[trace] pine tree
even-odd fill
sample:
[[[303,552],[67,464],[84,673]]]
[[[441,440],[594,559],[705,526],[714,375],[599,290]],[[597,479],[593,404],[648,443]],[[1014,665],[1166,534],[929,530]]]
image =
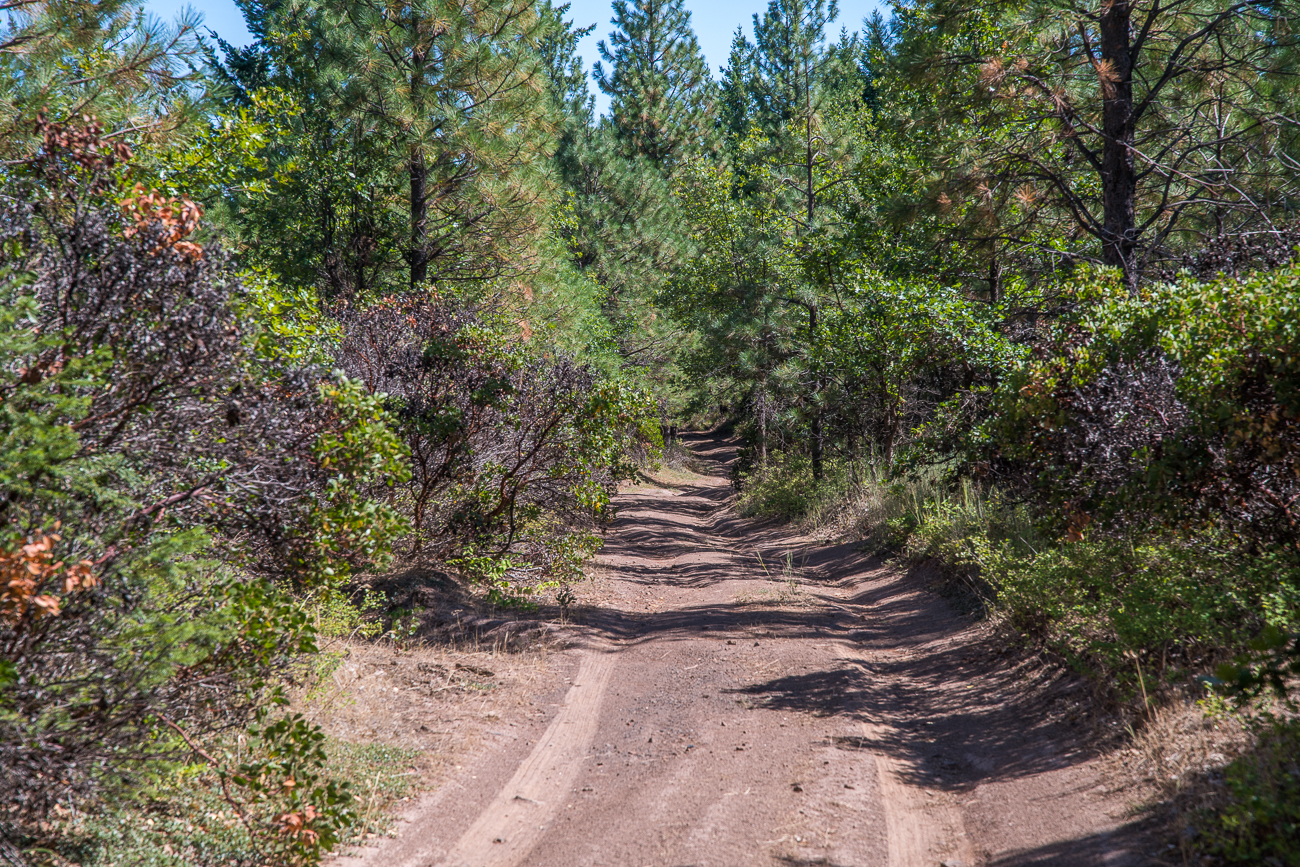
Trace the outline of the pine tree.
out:
[[[682,0],[615,0],[613,24],[618,28],[599,44],[600,56],[611,66],[608,71],[598,61],[594,74],[601,89],[611,97],[611,110],[616,133],[626,156],[642,156],[666,173],[687,154],[713,150],[713,123],[716,112],[716,88],[690,23],[690,13],[684,8]]]
[[[834,119],[835,98],[847,74],[845,61],[854,55],[856,42],[850,38],[832,50],[826,46],[825,29],[838,15],[837,0],[770,0],[767,13],[754,19],[755,42],[749,88],[756,124],[768,141],[755,151],[760,160],[753,172],[762,176],[756,195],[771,197],[788,226],[788,252],[799,265],[798,277],[780,289],[789,308],[803,311],[804,350],[807,366],[803,408],[809,423],[809,442],[814,480],[822,479],[825,441],[826,376],[819,368],[822,342],[821,308],[840,271],[853,260],[852,252],[839,243],[848,230],[839,204],[849,186],[851,153],[845,147],[846,136]]]
[[[557,6],[546,0],[541,1],[539,9],[541,35],[538,48],[557,108],[564,114],[563,121],[567,124],[588,124],[592,121],[594,100],[589,90],[581,56],[577,52],[578,43],[596,28],[596,24],[580,27],[564,19],[571,7],[570,2]]]
[[[752,93],[753,83],[753,57],[754,47],[746,37],[742,28],[738,27],[733,37],[728,62],[721,73],[718,126],[728,144],[736,144],[747,134],[755,116]]]
[[[755,49],[755,74],[752,80],[758,118],[771,133],[781,134],[783,125],[792,122],[805,122],[820,109],[824,98],[823,79],[835,59],[825,48],[825,27],[839,16],[837,0],[771,0],[763,17],[754,16]]]
[[[254,138],[265,142],[246,168],[248,176],[223,187],[218,218],[224,212],[248,262],[265,269],[290,285],[310,286],[326,298],[360,298],[391,292],[409,281],[407,190],[403,156],[380,118],[356,108],[345,47],[355,36],[321,3],[287,4],[257,0],[239,0],[253,43],[243,48],[218,41],[225,61],[211,55],[210,64],[229,104],[223,121],[238,123],[244,114],[262,128]]]
[[[541,225],[537,218],[548,162],[553,124],[536,43],[542,33],[534,5],[526,0],[440,0],[343,2],[332,0],[328,7],[336,26],[338,62],[351,72],[347,94],[353,110],[377,119],[403,163],[408,180],[409,243],[406,255],[413,289],[431,280],[488,280],[518,269],[521,256]]]
[[[1095,4],[926,2],[911,4],[896,17],[887,52],[899,77],[925,96],[911,120],[921,135],[940,127],[954,132],[929,155],[939,177],[932,178],[930,198],[963,222],[958,226],[966,240],[1050,252],[1054,261],[1092,261],[1121,269],[1131,290],[1143,276],[1171,268],[1180,253],[1236,237],[1258,245],[1288,222],[1300,184],[1296,158],[1295,82],[1300,54],[1293,2],[1193,2],[1141,4],[1128,0]],[[1066,251],[1052,250],[1068,237]]]
[[[54,123],[79,121],[83,115],[92,117],[112,135],[129,135],[133,145],[157,146],[181,137],[176,134],[196,116],[195,97],[200,94],[194,67],[200,59],[196,34],[198,18],[188,11],[173,25],[148,16],[139,0],[17,0],[0,4],[0,157],[8,167],[40,147],[40,137],[33,132],[38,112]]]
[[[572,246],[578,264],[598,282],[605,296],[604,312],[621,355],[629,369],[638,370],[662,389],[673,376],[684,335],[653,301],[664,280],[690,258],[693,247],[672,190],[672,184],[655,164],[645,157],[625,155],[612,122],[605,118],[580,140],[575,164],[565,172],[573,190],[577,224]]]
[[[583,59],[576,49],[580,40],[592,32],[597,24],[580,27],[565,19],[571,4],[555,6],[548,0],[544,0],[539,7],[543,35],[539,42],[539,52],[549,81],[551,96],[559,122],[554,161],[561,184],[575,200],[582,197],[589,184],[587,169],[590,159],[595,119],[594,98],[590,91]],[[576,239],[572,236],[580,229],[576,222],[578,215],[574,214],[569,230],[571,246]]]
[[[292,121],[300,136],[278,143],[273,190],[260,209],[303,224],[304,232],[283,233],[267,255],[283,261],[296,276],[314,273],[335,294],[389,290],[400,269],[412,289],[431,282],[479,284],[534,267],[533,247],[548,221],[556,108],[547,87],[545,64],[538,45],[546,29],[529,0],[418,0],[414,2],[314,0],[288,4],[243,0],[245,14],[258,40],[255,50],[232,54],[226,70],[246,96],[266,85],[284,92],[296,112]]]
[[[561,174],[573,194],[574,218],[570,224],[575,262],[598,282],[605,297],[604,312],[623,361],[663,389],[674,374],[683,334],[652,302],[663,280],[690,255],[691,245],[672,195],[671,177],[691,155],[715,150],[714,116],[717,92],[681,0],[647,0],[632,4],[622,0],[614,4],[616,30],[599,47],[605,63],[596,63],[593,78],[612,99],[612,118],[600,119],[573,127],[558,156]]]

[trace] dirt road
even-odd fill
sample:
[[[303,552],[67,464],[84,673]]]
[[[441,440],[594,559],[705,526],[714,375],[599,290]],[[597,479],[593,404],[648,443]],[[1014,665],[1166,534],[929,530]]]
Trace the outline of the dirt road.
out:
[[[498,722],[484,749],[465,759],[454,781],[419,801],[391,840],[345,861],[385,867],[743,867],[772,864],[856,867],[937,867],[941,865],[1137,865],[1146,863],[1138,833],[1124,824],[1125,796],[1110,791],[1099,762],[1080,749],[1087,727],[1076,691],[1021,656],[1006,653],[988,631],[897,570],[856,552],[852,545],[830,545],[736,517],[724,471],[735,454],[727,443],[697,435],[687,441],[715,473],[632,487],[619,496],[619,516],[599,559],[602,576],[586,589],[591,604],[576,630],[583,638],[558,669],[566,674],[550,699]]]

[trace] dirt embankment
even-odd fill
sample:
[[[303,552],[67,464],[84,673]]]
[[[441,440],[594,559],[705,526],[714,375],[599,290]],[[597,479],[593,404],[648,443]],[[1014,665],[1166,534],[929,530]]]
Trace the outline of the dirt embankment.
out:
[[[1140,827],[1125,820],[1131,796],[1116,790],[1101,761],[1082,747],[1087,740],[1086,707],[1076,686],[1004,651],[988,631],[903,574],[844,545],[834,545],[736,517],[724,473],[735,452],[728,443],[696,435],[687,442],[716,469],[713,475],[666,474],[619,495],[619,514],[569,631],[573,647],[551,658],[531,700],[495,707],[445,783],[412,806],[395,836],[341,863],[396,867],[572,867],[576,865],[738,867],[763,864],[916,867],[946,865],[1136,865],[1148,863]]]

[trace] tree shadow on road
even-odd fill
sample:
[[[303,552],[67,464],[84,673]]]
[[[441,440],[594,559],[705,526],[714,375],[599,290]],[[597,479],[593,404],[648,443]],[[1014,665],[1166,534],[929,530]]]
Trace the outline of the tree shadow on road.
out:
[[[924,657],[877,662],[846,661],[834,668],[782,677],[734,690],[753,699],[757,707],[843,718],[849,724],[833,744],[844,749],[861,749],[888,755],[900,762],[899,777],[913,786],[962,792],[982,784],[1055,770],[1086,761],[1096,753],[1085,745],[1087,733],[1060,719],[1081,698],[1068,688],[1024,690],[1015,687],[1017,668],[986,670],[992,666],[971,662],[972,646],[960,645]],[[950,683],[959,679],[966,689]]]
[[[812,547],[800,552],[797,598],[782,597],[781,565],[752,557],[745,563],[732,551],[700,552],[699,543],[662,547],[678,530],[674,521],[664,519],[623,535],[638,554],[617,566],[621,580],[652,586],[699,588],[744,575],[780,603],[767,606],[744,600],[645,613],[595,609],[584,616],[588,626],[623,644],[695,639],[703,632],[745,632],[749,638],[843,640],[845,653],[833,668],[778,677],[735,690],[761,708],[843,718],[846,736],[861,748],[886,753],[900,762],[903,781],[925,787],[967,792],[981,783],[1024,776],[1077,764],[1091,757],[1083,708],[1088,698],[1082,681],[1023,652],[1008,648],[987,630],[971,629],[972,621],[955,613],[941,597],[926,591],[921,581],[843,546]],[[647,549],[668,557],[695,553],[666,567],[644,562]],[[861,587],[852,597],[831,599],[816,592],[822,587]]]
[[[1089,835],[1085,837],[1061,841],[1030,849],[1005,854],[988,863],[988,867],[1140,867],[1165,863],[1146,853],[1152,844],[1150,821],[1133,821],[1109,833]]]

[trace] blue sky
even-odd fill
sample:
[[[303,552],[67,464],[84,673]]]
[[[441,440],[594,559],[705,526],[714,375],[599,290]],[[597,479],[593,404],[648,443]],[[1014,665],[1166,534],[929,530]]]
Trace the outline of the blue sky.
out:
[[[692,23],[706,58],[716,76],[719,67],[726,63],[734,30],[741,25],[752,37],[752,16],[766,10],[767,0],[686,0],[686,5],[692,14]],[[231,44],[244,44],[250,39],[242,17],[233,0],[202,0],[198,2],[183,0],[146,0],[147,9],[162,18],[171,20],[185,7],[192,7],[203,15],[206,25]],[[597,43],[606,37],[612,26],[609,22],[612,15],[608,0],[573,0],[568,17],[580,26],[598,24],[596,30],[580,44],[579,49],[589,70],[598,58]],[[885,15],[889,11],[881,0],[841,0],[839,18],[833,28],[836,34],[842,25],[851,31],[860,30],[864,18],[878,8]],[[608,102],[593,84],[592,89],[602,110]]]

